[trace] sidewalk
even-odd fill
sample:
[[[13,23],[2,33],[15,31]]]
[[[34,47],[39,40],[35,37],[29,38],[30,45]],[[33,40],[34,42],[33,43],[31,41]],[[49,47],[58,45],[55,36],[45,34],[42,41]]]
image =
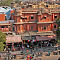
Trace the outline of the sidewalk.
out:
[[[53,55],[49,56],[44,56],[43,55],[42,60],[58,60],[58,59],[60,56],[60,55]]]
[[[34,59],[38,60],[42,59],[43,60],[58,60],[58,59],[60,56],[60,55],[52,55],[50,56],[46,56],[38,57],[31,60],[35,60]]]

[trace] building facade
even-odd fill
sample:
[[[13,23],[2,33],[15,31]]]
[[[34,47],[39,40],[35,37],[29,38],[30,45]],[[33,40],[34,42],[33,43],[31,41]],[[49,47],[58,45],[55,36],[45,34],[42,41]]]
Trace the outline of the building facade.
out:
[[[55,23],[56,19],[58,19],[60,17],[60,13],[50,13],[50,15],[47,11],[43,12],[43,10],[41,14],[41,10],[38,14],[38,10],[23,10],[22,13],[22,15],[18,15],[18,14],[14,16],[13,16],[15,21],[14,26],[15,24],[15,32],[17,33],[21,33],[27,31],[40,32],[46,32],[44,31],[48,32],[46,31],[52,31],[53,32],[57,30],[57,24]]]
[[[11,20],[6,20],[5,14],[0,15],[2,16],[0,20],[1,20],[0,23],[0,31],[4,32],[5,33],[12,33],[13,32],[17,34],[18,35],[22,35],[20,37],[22,41],[22,42],[26,43],[24,42],[30,41],[31,44],[31,41],[35,42],[33,41],[37,42],[35,41],[39,42],[36,44],[40,43],[38,44],[43,44],[47,46],[45,43],[46,41],[48,45],[50,42],[52,45],[56,43],[56,31],[58,27],[57,23],[56,25],[56,21],[59,17],[60,19],[60,14],[59,10],[54,10],[43,8],[35,9],[37,8],[24,8],[26,9],[22,8],[24,9],[18,7],[13,11],[11,11]],[[7,39],[7,43],[11,43],[13,44],[14,43],[14,44],[18,42],[18,41],[14,39],[14,41],[13,40],[10,42],[11,38],[9,39],[7,36],[8,41]],[[13,35],[12,38],[14,37]],[[19,36],[18,39],[19,41]]]

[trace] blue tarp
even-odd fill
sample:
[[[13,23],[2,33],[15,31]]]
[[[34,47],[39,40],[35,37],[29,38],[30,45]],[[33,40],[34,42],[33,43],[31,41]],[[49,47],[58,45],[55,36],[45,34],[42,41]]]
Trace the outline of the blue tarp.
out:
[[[6,14],[6,19],[9,20],[11,16],[10,12],[12,11],[10,10],[14,10],[9,7],[6,8],[6,9],[2,7],[0,7],[0,13],[2,13]]]
[[[10,11],[10,10],[6,12],[6,19],[9,20],[11,16]]]

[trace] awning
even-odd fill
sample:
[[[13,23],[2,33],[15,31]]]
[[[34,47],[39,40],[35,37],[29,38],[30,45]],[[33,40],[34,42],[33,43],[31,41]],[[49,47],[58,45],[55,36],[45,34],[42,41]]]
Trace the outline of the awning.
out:
[[[56,36],[36,36],[36,40],[41,40],[39,41],[47,40],[56,39]]]
[[[43,36],[50,35],[50,36],[55,35],[52,31],[49,31],[45,32],[37,32],[37,35]]]
[[[22,40],[36,40],[36,37],[34,36],[22,36]]]
[[[16,35],[14,36],[6,36],[6,43],[11,43],[22,42],[21,37],[20,35]]]
[[[22,40],[31,40],[32,39],[31,36],[22,36]]]

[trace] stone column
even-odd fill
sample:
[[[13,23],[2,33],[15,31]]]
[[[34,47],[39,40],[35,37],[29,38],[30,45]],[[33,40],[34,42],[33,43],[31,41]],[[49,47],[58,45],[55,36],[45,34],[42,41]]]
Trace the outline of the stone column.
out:
[[[20,32],[23,32],[23,25],[20,25]]]

